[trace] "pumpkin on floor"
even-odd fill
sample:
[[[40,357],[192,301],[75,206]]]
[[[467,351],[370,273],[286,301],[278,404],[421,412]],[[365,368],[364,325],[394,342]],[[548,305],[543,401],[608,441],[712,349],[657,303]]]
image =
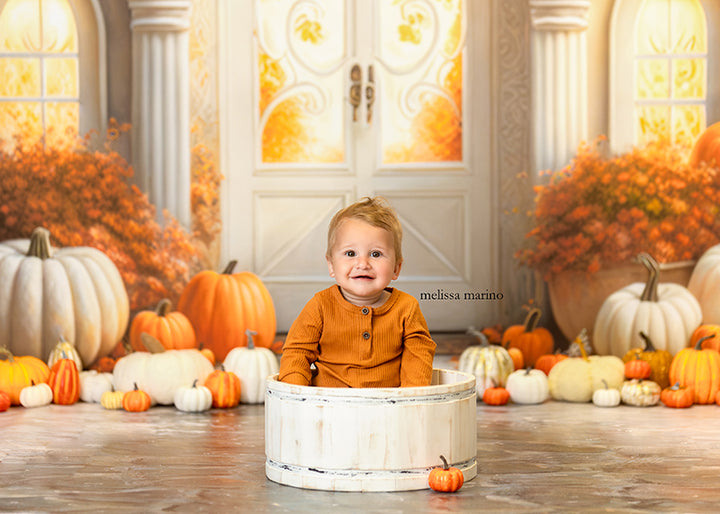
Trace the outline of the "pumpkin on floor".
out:
[[[481,344],[468,347],[461,353],[458,365],[458,371],[473,374],[476,378],[476,390],[478,399],[482,399],[485,389],[495,386],[505,386],[507,378],[514,370],[514,364],[511,357],[505,348],[499,345],[490,345],[484,333],[472,330],[468,331],[477,338]]]
[[[548,377],[549,390],[552,398],[556,400],[575,402],[588,402],[592,400],[593,394],[596,390],[606,387],[620,389],[624,381],[624,364],[621,359],[615,356],[588,356],[584,344],[575,342],[580,350],[582,357],[571,357],[556,364],[552,369]]]
[[[234,372],[225,370],[221,364],[221,369],[213,371],[206,379],[204,385],[210,390],[212,397],[212,406],[218,408],[231,408],[236,406],[240,403],[241,389],[241,384],[239,379]]]
[[[598,354],[623,357],[630,349],[644,345],[638,333],[643,332],[649,336],[657,349],[669,351],[673,355],[685,347],[692,333],[701,323],[702,313],[699,303],[688,289],[678,284],[670,283],[659,283],[659,265],[649,254],[639,254],[638,259],[648,270],[648,277],[645,283],[638,282],[629,285],[613,293],[605,299],[596,317],[593,334],[593,343]]]
[[[3,391],[0,391],[0,412],[2,412],[7,411],[10,407],[12,403],[9,394]]]
[[[77,402],[80,397],[80,382],[79,373],[75,363],[72,359],[63,357],[55,362],[51,368],[48,383],[53,392],[53,403],[60,405],[71,405]]]
[[[485,404],[495,406],[500,406],[505,405],[509,402],[510,398],[509,391],[505,388],[501,386],[495,386],[484,389],[486,390],[483,393],[482,400]]]
[[[646,380],[633,379],[624,382],[621,389],[621,394],[622,402],[628,405],[643,407],[652,406],[656,405],[660,400],[662,390],[658,384],[652,381]]]
[[[133,390],[126,392],[123,396],[122,405],[124,410],[131,412],[141,412],[146,411],[153,405],[149,394],[138,388],[136,383]]]
[[[536,327],[541,316],[541,309],[533,308],[528,313],[522,325],[513,325],[507,328],[503,334],[502,345],[511,348],[518,348],[522,353],[524,362],[523,366],[534,366],[538,358],[543,355],[552,353],[554,345],[554,340],[550,331],[542,327]]]
[[[644,343],[644,348],[633,348],[626,353],[622,360],[626,363],[632,360],[638,359],[646,361],[649,363],[651,370],[649,379],[659,384],[663,388],[670,386],[669,379],[669,371],[673,356],[666,350],[656,350],[652,340],[644,332],[640,332],[640,336]]]
[[[543,371],[529,367],[526,369],[516,370],[508,376],[506,387],[513,403],[520,404],[540,404],[549,398],[549,389],[547,377]]]
[[[151,348],[152,352],[134,352],[118,360],[113,371],[113,388],[118,391],[131,391],[136,383],[141,390],[148,393],[153,403],[164,405],[173,405],[174,395],[178,388],[184,386],[190,386],[196,380],[203,382],[214,369],[205,356],[196,349],[174,350],[165,350],[161,343],[151,336],[145,334],[144,343],[146,347]]]
[[[203,412],[209,410],[212,405],[212,395],[210,390],[206,387],[198,384],[197,379],[190,387],[184,386],[177,389],[174,398],[174,404],[177,409],[184,412]]]
[[[599,407],[617,407],[621,402],[621,395],[618,389],[609,387],[606,380],[603,379],[603,388],[598,389],[593,392],[592,401],[593,404]]]
[[[51,353],[61,335],[74,344],[84,363],[90,363],[100,356],[108,354],[126,330],[129,317],[129,301],[121,275],[111,260],[102,251],[88,247],[68,247],[57,249],[51,248],[49,231],[39,226],[33,232],[30,240],[11,240],[0,243],[0,284],[15,284],[15,287],[0,287],[0,328],[0,346],[6,346],[16,354],[30,355],[44,359]]]
[[[720,353],[713,349],[702,349],[702,345],[705,340],[715,336],[709,335],[698,340],[694,347],[681,350],[673,359],[669,373],[669,379],[672,384],[678,383],[682,387],[691,387],[694,392],[694,403],[701,404],[709,404],[715,402],[715,398],[720,389]]]
[[[19,402],[23,407],[30,408],[49,405],[53,400],[53,392],[49,385],[44,382],[35,384],[33,380],[30,385],[21,389],[19,397]]]
[[[100,403],[102,396],[105,392],[112,391],[112,373],[104,372],[99,372],[95,370],[88,370],[80,373],[80,400],[89,403]]]
[[[20,405],[20,394],[22,389],[33,384],[46,383],[50,374],[50,370],[46,363],[34,356],[15,356],[7,347],[0,347],[0,390],[7,392],[10,396],[13,405]]]
[[[664,388],[661,394],[661,402],[668,407],[675,408],[687,408],[693,405],[694,401],[694,392],[692,388],[688,387],[683,387],[678,383],[677,383],[670,387]]]
[[[148,351],[142,341],[141,334],[146,333],[154,337],[167,349],[191,349],[197,346],[196,336],[190,320],[181,312],[171,310],[173,304],[167,299],[163,299],[158,304],[155,310],[147,310],[139,312],[133,319],[130,325],[129,340],[132,347],[135,351]]]
[[[248,346],[236,348],[229,352],[223,364],[226,371],[234,372],[241,384],[240,403],[264,403],[265,397],[265,383],[267,377],[278,372],[279,368],[277,357],[272,351],[266,348],[255,347],[253,338],[255,332],[247,329]]]
[[[259,347],[270,347],[274,341],[276,330],[276,316],[273,302],[269,292],[263,283],[255,274],[248,272],[233,273],[237,261],[231,261],[221,274],[211,270],[202,271],[193,277],[182,292],[177,308],[190,319],[198,340],[214,352],[216,358],[223,362],[229,351],[237,347],[247,346],[246,329],[257,330],[255,345]]]
[[[460,489],[464,483],[464,476],[461,470],[457,468],[449,466],[445,457],[441,455],[442,466],[433,468],[429,474],[428,483],[431,489],[440,492],[454,492]]]
[[[125,393],[124,391],[107,391],[101,395],[100,403],[102,407],[108,410],[118,410],[123,408],[123,400]]]

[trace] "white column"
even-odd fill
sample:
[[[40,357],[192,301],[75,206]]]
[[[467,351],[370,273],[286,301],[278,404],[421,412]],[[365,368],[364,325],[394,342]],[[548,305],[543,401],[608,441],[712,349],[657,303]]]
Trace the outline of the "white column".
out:
[[[132,45],[132,152],[137,184],[148,196],[157,209],[158,220],[162,220],[162,210],[167,209],[186,229],[191,224],[191,195],[189,89],[189,33],[191,0],[129,0],[131,15]]]
[[[587,32],[590,0],[529,0],[532,29],[532,59],[534,168],[538,170],[557,170],[566,165],[575,154],[579,142],[587,139]]]

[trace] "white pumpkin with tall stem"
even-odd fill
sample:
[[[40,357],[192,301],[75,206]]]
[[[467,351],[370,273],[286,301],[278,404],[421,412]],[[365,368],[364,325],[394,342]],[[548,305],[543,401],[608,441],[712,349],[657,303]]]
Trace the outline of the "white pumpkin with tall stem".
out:
[[[257,333],[247,328],[246,333],[249,346],[235,348],[228,353],[223,363],[225,370],[233,372],[241,381],[241,403],[264,403],[266,378],[278,372],[279,368],[277,357],[270,349],[255,346],[253,338]]]

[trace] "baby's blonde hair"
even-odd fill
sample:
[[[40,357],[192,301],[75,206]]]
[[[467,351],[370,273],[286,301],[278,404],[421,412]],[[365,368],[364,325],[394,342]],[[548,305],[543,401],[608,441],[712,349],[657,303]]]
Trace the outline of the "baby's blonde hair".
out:
[[[365,222],[375,227],[383,228],[392,234],[396,263],[402,263],[402,227],[395,211],[383,197],[365,197],[337,212],[329,223],[326,257],[330,258],[335,242],[337,230],[345,219],[357,219]]]

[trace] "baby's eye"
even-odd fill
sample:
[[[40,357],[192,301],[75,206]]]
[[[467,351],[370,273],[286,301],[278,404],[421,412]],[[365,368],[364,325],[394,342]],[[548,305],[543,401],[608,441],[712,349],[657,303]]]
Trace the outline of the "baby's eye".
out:
[[[344,256],[345,255],[348,257],[354,257],[356,255],[354,250],[348,250],[344,252]]]
[[[374,258],[378,258],[381,257],[382,253],[379,251],[372,251],[370,255]]]

